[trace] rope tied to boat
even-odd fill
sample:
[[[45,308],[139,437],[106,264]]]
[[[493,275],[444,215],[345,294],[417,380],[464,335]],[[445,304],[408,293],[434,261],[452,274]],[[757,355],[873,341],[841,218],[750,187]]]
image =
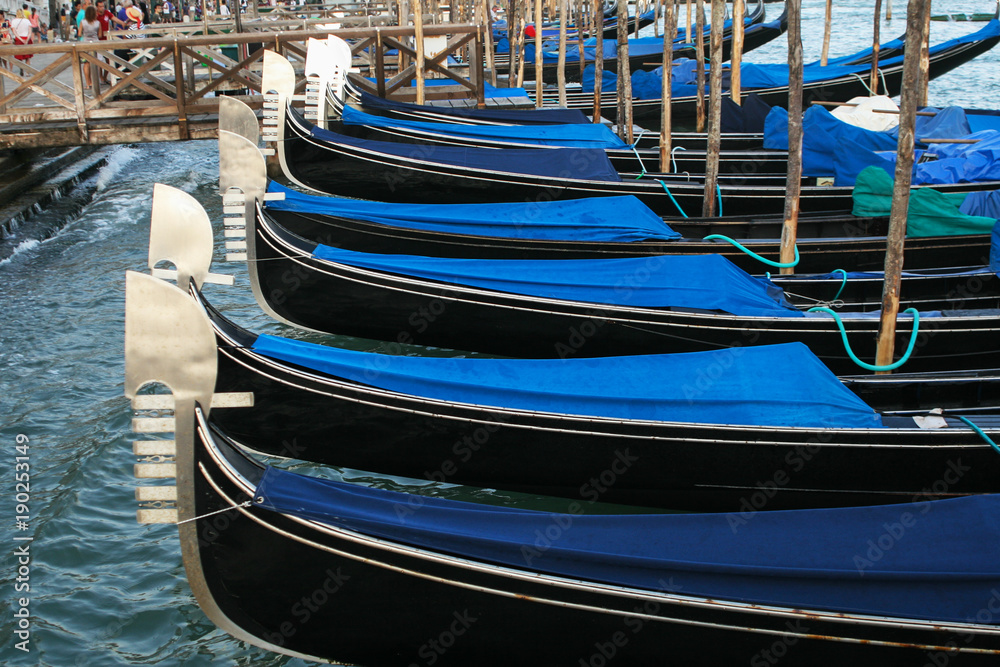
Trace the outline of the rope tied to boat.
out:
[[[842,269],[836,269],[831,273],[840,273],[843,277],[839,288],[832,301],[834,302],[838,301],[839,298],[845,287],[846,287],[848,276],[846,271]]]
[[[961,415],[956,415],[957,418],[966,424],[989,445],[1000,454],[1000,447],[977,425],[967,418]]]
[[[791,268],[797,265],[800,260],[799,252],[797,246],[794,247],[794,260],[791,262],[783,263],[770,260],[761,256],[747,248],[737,241],[727,236],[718,234],[712,234],[705,237],[703,240],[724,240],[751,257],[769,266],[777,268]]]
[[[644,163],[637,149],[637,145],[644,134],[646,130],[643,128],[633,143],[629,145],[629,147],[635,155],[641,168],[641,173],[637,176],[635,180],[638,180],[644,177],[647,173]]]
[[[903,312],[912,314],[914,322],[908,347],[900,359],[888,365],[879,365],[869,364],[860,360],[854,353],[848,341],[846,331],[839,314],[827,307],[813,307],[807,312],[823,312],[832,316],[840,332],[845,349],[850,359],[857,365],[866,370],[878,372],[895,370],[907,362],[913,351],[919,332],[919,313],[916,308],[908,308]]]
[[[176,525],[180,525],[186,523],[195,521],[224,512],[230,511],[234,509],[249,507],[254,502],[251,500],[247,500],[242,503],[218,510],[194,517],[180,521],[178,521]]]
[[[679,150],[688,150],[683,146],[675,146],[671,151],[671,160],[672,170],[675,174],[677,171],[676,162],[676,158],[675,153]]]
[[[680,213],[682,217],[686,219],[689,217],[684,211],[674,197],[670,191],[667,185],[664,181],[659,179],[655,179],[661,186]]]

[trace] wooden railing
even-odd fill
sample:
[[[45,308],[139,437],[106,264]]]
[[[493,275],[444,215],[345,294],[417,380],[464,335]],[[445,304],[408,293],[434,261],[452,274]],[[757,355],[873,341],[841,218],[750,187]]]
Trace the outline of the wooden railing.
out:
[[[277,51],[289,59],[300,72],[304,64],[307,39],[336,34],[352,43],[362,75],[375,78],[379,85],[360,78],[357,83],[374,92],[397,92],[414,77],[415,68],[405,60],[416,55],[406,38],[414,37],[413,27],[358,28],[329,31],[306,30],[165,38],[152,38],[0,47],[0,148],[120,143],[215,137],[214,116],[218,110],[217,94],[237,94],[254,108],[261,108],[261,64],[264,48]],[[475,24],[424,26],[424,35],[447,35],[448,47],[434,58],[427,58],[426,72],[452,79],[464,96],[483,101],[482,54],[482,29]],[[428,88],[428,96],[453,97],[455,92]],[[389,49],[399,49],[403,56],[403,63],[384,54]],[[15,60],[16,55],[33,53],[31,65]],[[92,85],[86,86],[81,65],[90,68]],[[448,54],[464,60],[458,66],[445,64]],[[129,49],[127,58],[115,56],[114,49]],[[110,77],[111,84],[101,83],[102,73]]]

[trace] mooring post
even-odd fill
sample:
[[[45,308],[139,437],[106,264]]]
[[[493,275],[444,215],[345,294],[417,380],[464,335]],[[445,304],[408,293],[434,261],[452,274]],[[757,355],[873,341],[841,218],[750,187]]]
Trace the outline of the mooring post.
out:
[[[696,58],[698,62],[696,78],[697,91],[696,98],[696,132],[705,132],[706,111],[705,106],[705,64],[704,33],[704,0],[697,0],[696,9],[695,33],[697,33],[695,44]]]
[[[542,25],[543,19],[542,4],[543,0],[534,0],[534,7],[535,49],[534,69],[536,96],[536,107],[541,107],[543,104],[543,90],[544,86],[543,81],[544,59],[542,51],[543,35]]]
[[[566,65],[567,15],[567,0],[559,0],[558,14],[559,16],[559,41],[558,50],[557,81],[559,101],[559,105],[563,107],[567,106],[566,87]]]
[[[737,105],[741,104],[741,68],[744,34],[745,4],[744,0],[734,0],[733,7],[732,45],[730,63],[731,78],[730,89],[730,97]]]
[[[628,35],[628,3],[623,1],[618,3],[617,38],[617,62],[618,84],[617,90],[618,96],[617,121],[620,137],[630,145],[633,141],[631,83],[629,62]]]
[[[425,104],[425,91],[424,87],[425,65],[425,55],[423,35],[423,0],[415,0],[413,7],[414,11],[414,19],[416,62],[415,61],[416,75],[416,104],[421,105]]]
[[[780,249],[780,263],[787,264],[794,262],[802,169],[802,113],[803,61],[801,35],[801,0],[787,0],[788,20],[789,85],[788,104],[788,138],[789,144],[786,183],[786,195]],[[782,274],[794,274],[794,267],[780,268]]]
[[[526,41],[526,35],[525,30],[527,25],[528,7],[528,0],[520,0],[519,4],[518,43],[518,53],[519,55],[516,87],[521,87],[524,83],[526,56],[526,51],[525,47]]]
[[[832,23],[832,0],[826,0],[825,14],[824,31],[820,63],[822,67],[828,65],[828,60]]]
[[[891,22],[892,16],[892,0],[887,0],[886,5],[886,20]],[[928,14],[929,17],[929,11]]]
[[[925,32],[928,26],[925,18],[930,15],[929,0],[910,0],[907,10],[906,39],[900,107],[900,118],[892,205],[888,229],[881,316],[875,365],[883,366],[893,363],[896,323],[898,312],[904,254],[904,246],[914,152],[915,119],[920,93],[918,82],[920,63],[920,44],[925,38]]]
[[[586,65],[584,41],[584,26],[587,25],[585,17],[589,15],[586,8],[586,0],[577,0],[574,24],[576,31],[577,39],[578,59],[579,77],[582,82],[583,75]]]
[[[924,107],[928,105],[929,85],[929,44],[930,22],[930,10],[929,6],[930,0],[927,0],[928,7],[925,13],[925,23],[923,29],[920,51],[920,71],[919,86],[920,96],[918,101],[918,105]]]
[[[594,62],[595,68],[593,122],[596,123],[601,123],[601,112],[603,85],[603,61],[604,57],[603,16],[602,6],[598,0],[594,0],[593,9],[594,30],[595,38],[595,58]]]
[[[872,95],[877,95],[878,87],[878,69],[880,45],[880,33],[881,11],[882,0],[876,0],[874,15],[873,40],[872,66],[870,77],[870,90]]]
[[[673,59],[673,42],[676,32],[677,14],[679,7],[674,7],[676,0],[663,0],[664,8],[663,61],[661,89],[661,123],[659,159],[659,172],[664,173],[671,172],[669,162],[672,149],[671,128],[672,121],[671,114],[671,101],[672,97],[671,82]]]
[[[489,4],[489,0],[482,0],[479,4],[484,30],[484,42],[483,49],[485,53],[485,65],[489,73],[490,82],[495,88],[497,84],[497,75],[494,58],[493,27],[492,15]]]
[[[719,155],[721,140],[722,39],[725,8],[725,0],[711,0],[710,65],[710,85],[706,165],[702,213],[703,217],[714,217],[718,212],[716,206],[716,193],[718,181]]]
[[[692,0],[687,0],[686,5],[686,23],[685,42],[690,43],[692,42]]]

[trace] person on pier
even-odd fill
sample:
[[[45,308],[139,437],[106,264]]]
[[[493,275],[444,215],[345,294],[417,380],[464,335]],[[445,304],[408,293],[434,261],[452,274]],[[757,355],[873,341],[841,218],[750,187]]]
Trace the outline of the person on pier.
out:
[[[98,19],[96,8],[92,5],[88,5],[84,11],[84,17],[79,26],[81,38],[81,41],[88,42],[99,42],[103,34],[101,23]],[[87,89],[93,86],[90,63],[84,61],[82,67]]]

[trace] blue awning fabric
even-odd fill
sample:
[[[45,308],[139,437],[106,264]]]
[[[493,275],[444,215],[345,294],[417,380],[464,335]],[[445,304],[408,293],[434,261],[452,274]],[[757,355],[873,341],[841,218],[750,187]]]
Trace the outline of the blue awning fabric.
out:
[[[361,105],[369,109],[390,111],[423,112],[446,115],[464,119],[507,124],[561,124],[566,123],[583,124],[588,122],[588,118],[582,111],[575,109],[487,109],[438,107],[388,100],[362,91],[361,96]]]
[[[664,255],[649,257],[604,259],[510,260],[450,258],[371,254],[318,245],[312,254],[318,259],[388,273],[508,293],[597,304],[723,312],[739,316],[802,317],[802,313],[788,303],[780,289],[766,279],[752,277],[722,255]]]
[[[485,406],[593,417],[687,423],[845,428],[881,428],[881,418],[833,375],[803,343],[723,349],[705,352],[600,358],[533,359],[438,358],[383,355],[342,349],[261,334],[252,346],[254,352],[347,380],[417,397]]]
[[[559,146],[581,148],[620,148],[628,145],[603,124],[585,123],[577,125],[513,125],[507,126],[485,125],[471,125],[398,119],[373,115],[345,105],[341,119],[345,125],[367,126],[379,128],[399,128],[467,139],[550,146]]]
[[[411,144],[369,140],[345,136],[313,125],[309,133],[318,140],[353,147],[372,154],[385,154],[416,161],[443,164],[484,172],[498,172],[542,176],[547,178],[620,182],[621,178],[603,149],[568,148],[534,149],[507,148],[502,150],[486,148]]]
[[[518,569],[588,581],[717,600],[946,622],[1000,623],[1000,614],[984,620],[979,613],[995,595],[1000,567],[1000,497],[993,495],[872,507],[762,512],[745,519],[738,514],[587,515],[552,513],[490,506],[423,496],[418,511],[401,513],[398,508],[411,505],[413,496],[268,468],[254,493],[263,508],[437,552]],[[558,539],[539,539],[551,533],[558,526]]]
[[[779,63],[767,64],[741,63],[741,87],[745,91],[787,87],[789,78],[788,65]],[[817,62],[803,66],[803,83],[809,84],[842,78],[863,77],[870,73],[871,68],[870,64],[829,64],[823,67]],[[931,55],[958,45],[986,39],[1000,35],[1000,21],[994,19],[978,31],[930,47]],[[697,88],[686,83],[672,85],[672,94],[677,97],[697,94]],[[901,64],[904,56],[901,55],[879,61],[879,67],[888,67]],[[836,60],[842,63],[852,60],[865,52]],[[590,90],[584,84],[584,92],[592,92],[593,76],[591,76]],[[649,95],[648,85],[643,90],[643,94]],[[636,99],[654,99],[651,97],[640,97],[636,94]],[[672,76],[678,73],[676,66]],[[660,76],[658,67],[655,76]],[[661,96],[657,91],[655,97]],[[728,74],[728,66],[724,69]]]
[[[681,238],[681,234],[673,230],[635,196],[596,197],[576,200],[485,204],[396,204],[303,194],[272,182],[268,188],[269,192],[282,192],[285,199],[265,202],[266,210],[288,211],[323,214],[399,227],[477,236],[526,239],[607,242],[667,241]]]

